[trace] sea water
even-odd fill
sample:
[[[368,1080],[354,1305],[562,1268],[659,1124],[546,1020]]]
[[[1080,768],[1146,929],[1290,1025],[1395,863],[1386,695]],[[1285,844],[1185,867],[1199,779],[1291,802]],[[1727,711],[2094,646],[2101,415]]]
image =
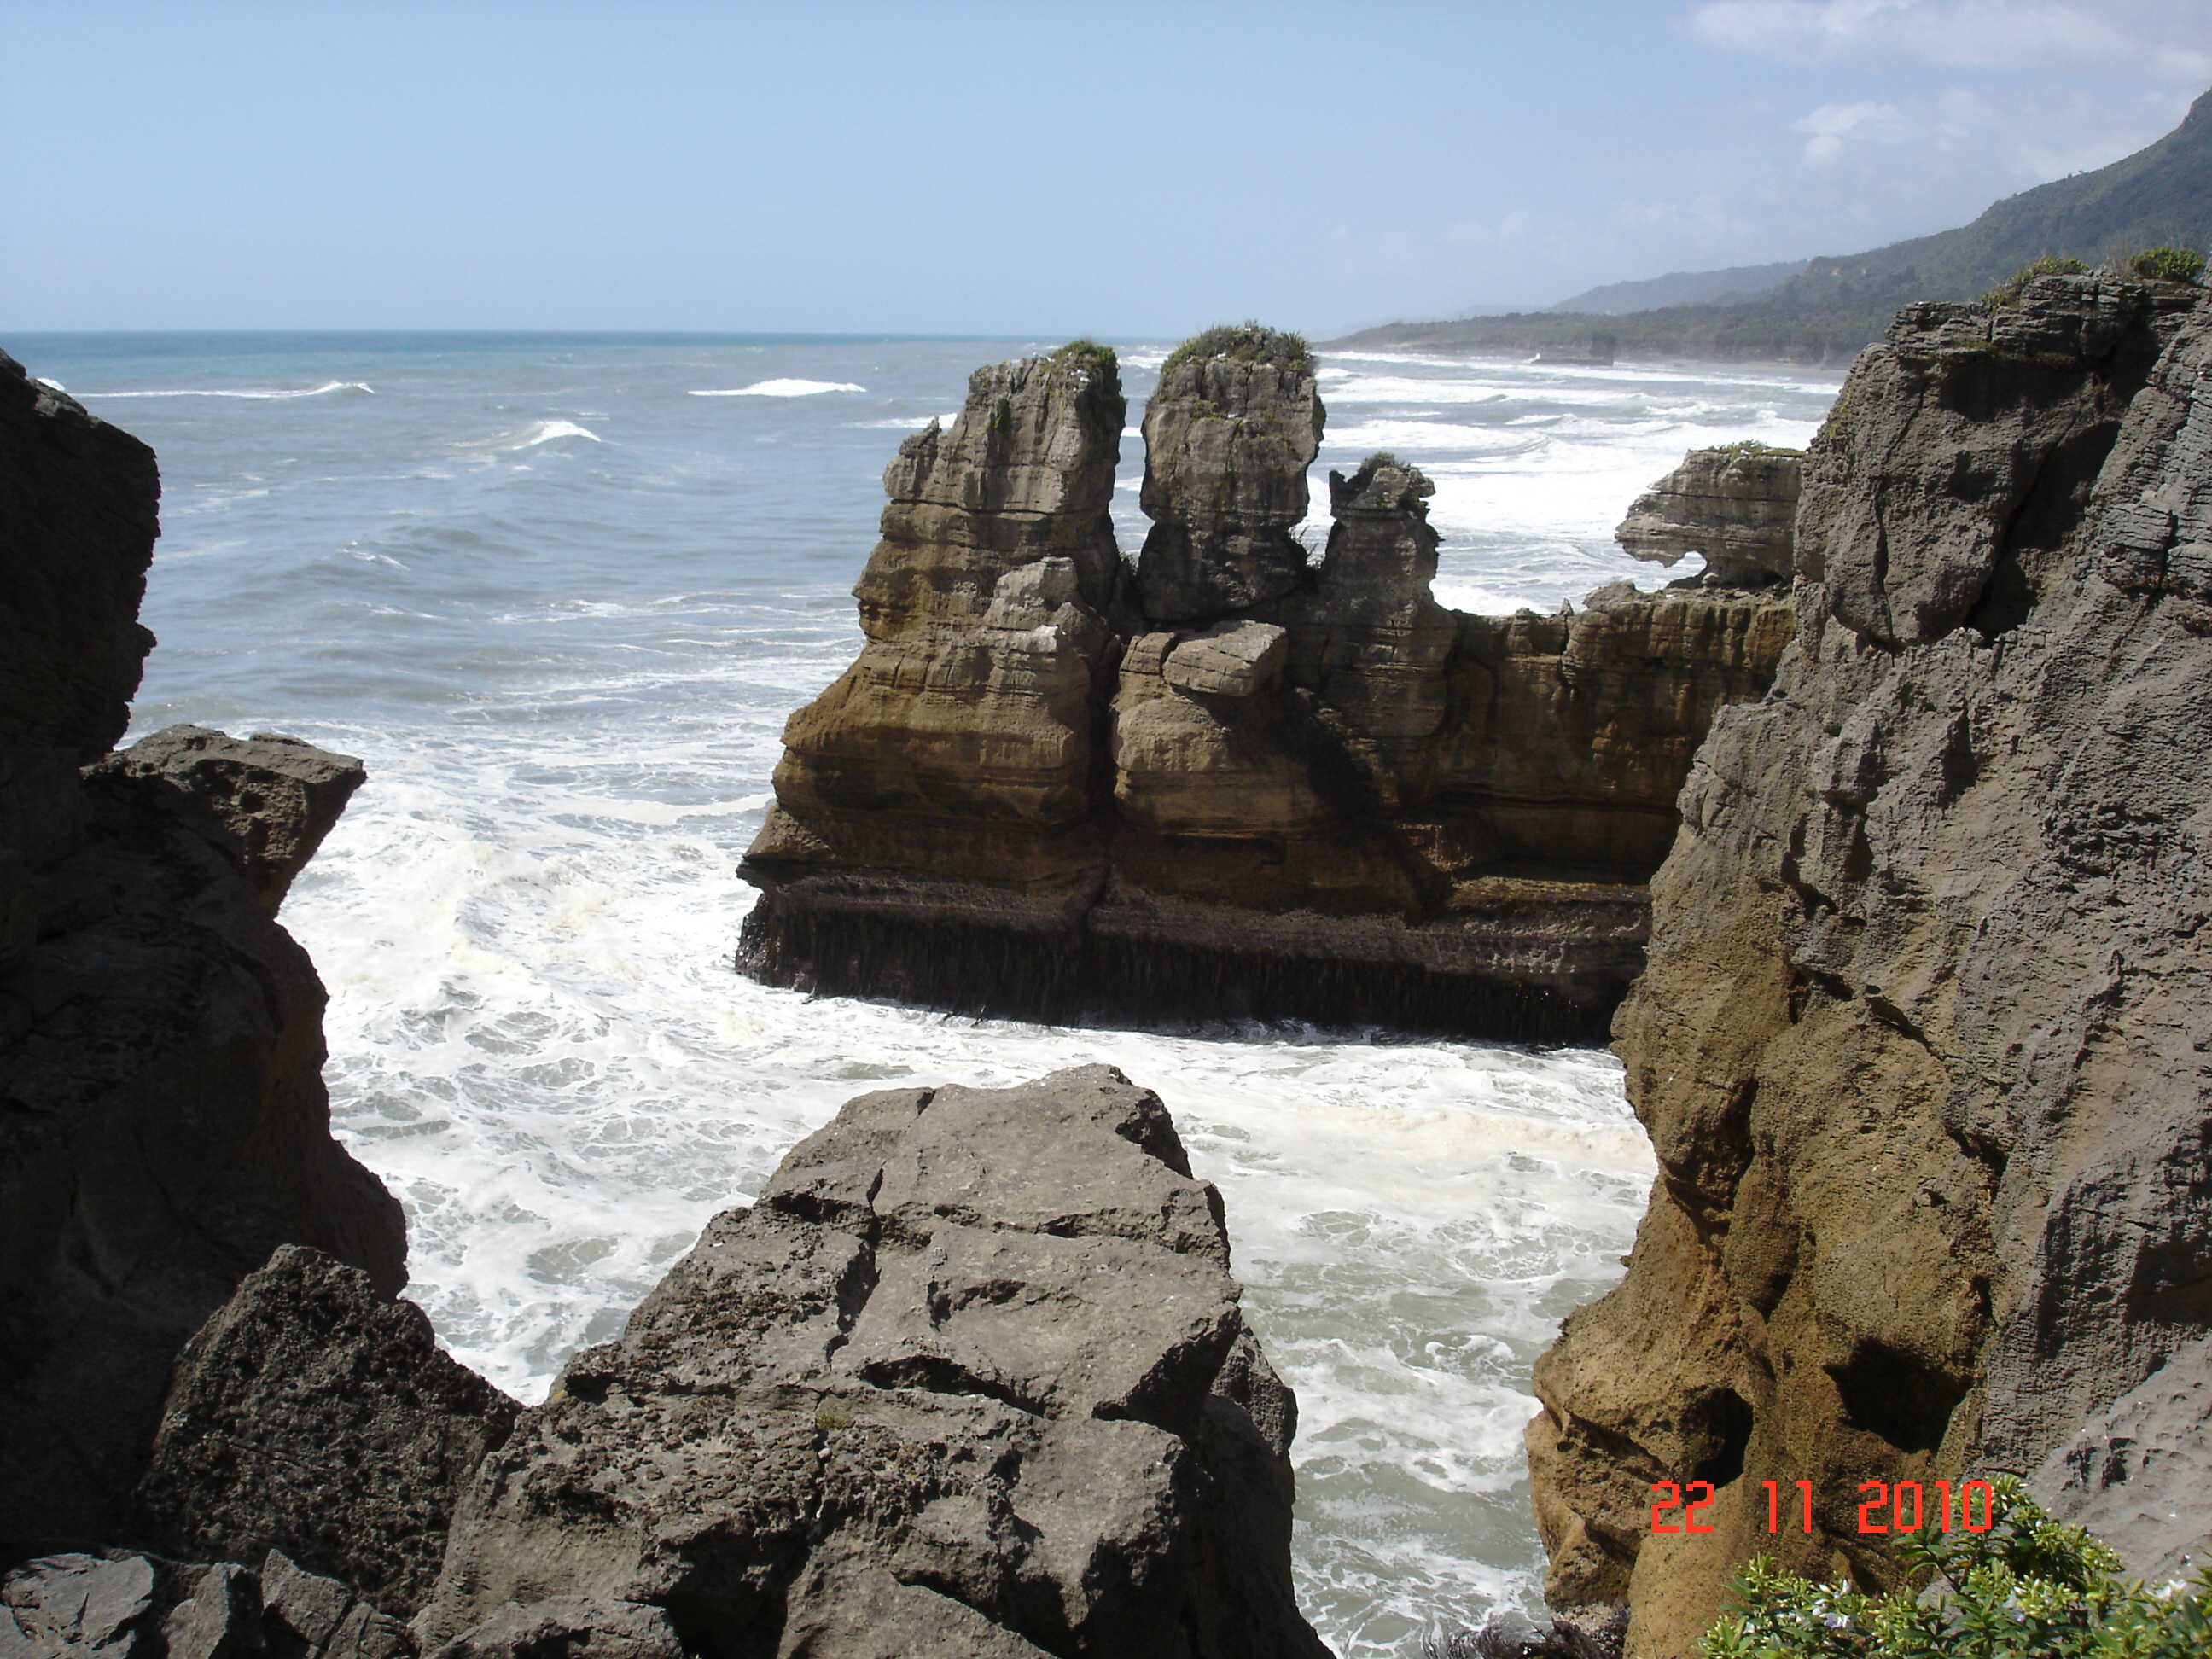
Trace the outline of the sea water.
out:
[[[1300,1401],[1296,1577],[1306,1613],[1342,1654],[1406,1652],[1423,1632],[1536,1601],[1541,1566],[1521,1452],[1532,1364],[1566,1313],[1616,1281],[1654,1167],[1611,1056],[1300,1028],[1224,1027],[1170,1035],[994,1023],[764,988],[733,975],[730,957],[751,894],[732,869],[762,821],[784,719],[836,676],[860,643],[848,591],[873,541],[883,467],[904,434],[958,409],[972,368],[1057,342],[796,337],[178,335],[19,337],[0,344],[160,453],[164,525],[143,615],[159,637],[134,714],[134,734],[175,721],[288,732],[364,757],[371,776],[284,908],[330,988],[328,1074],[337,1133],[405,1204],[415,1297],[456,1354],[526,1401],[540,1399],[567,1354],[607,1337],[715,1211],[748,1200],[786,1150],[863,1090],[920,1084],[1006,1085],[1074,1063],[1111,1062],[1167,1100],[1200,1173],[1220,1184],[1249,1318]],[[1436,479],[1442,600],[1463,608],[1553,610],[1606,580],[1678,575],[1626,560],[1609,537],[1632,496],[1695,446],[1747,438],[1802,445],[1837,390],[1832,377],[1690,368],[1571,368],[1325,352],[1319,382],[1330,414],[1305,535],[1317,550],[1326,532],[1326,471],[1388,447]],[[1114,514],[1124,549],[1140,544],[1141,407],[1170,342],[1121,343],[1130,408]]]

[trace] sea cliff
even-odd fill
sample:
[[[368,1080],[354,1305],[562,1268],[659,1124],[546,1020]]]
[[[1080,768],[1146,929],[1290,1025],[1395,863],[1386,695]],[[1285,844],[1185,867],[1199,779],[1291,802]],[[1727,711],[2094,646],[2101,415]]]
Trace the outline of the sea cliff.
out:
[[[1627,1600],[1632,1656],[1684,1653],[1719,1609],[1730,1570],[1760,1550],[1807,1571],[1884,1587],[1901,1580],[1895,1540],[1860,1530],[1860,1483],[2036,1472],[2065,1512],[2088,1512],[2114,1481],[2148,1481],[2099,1513],[2139,1571],[2203,1551],[2212,1515],[2174,1482],[2178,1449],[2201,1437],[2212,1300],[2212,312],[2200,289],[2090,278],[2044,278],[2013,309],[1917,305],[1860,357],[1805,461],[1794,552],[1796,629],[1769,697],[1722,710],[1683,789],[1681,831],[1656,877],[1650,964],[1616,1020],[1615,1043],[1662,1166],[1623,1285],[1575,1316],[1539,1366],[1528,1450],[1555,1604]],[[1711,1480],[1714,1535],[1653,1534],[1651,1482]],[[1769,1535],[1760,1482],[1812,1483],[1814,1526]]]
[[[854,590],[868,642],[850,670],[787,724],[774,809],[742,867],[763,893],[745,924],[740,963],[769,982],[1049,1018],[1295,1017],[1540,1038],[1595,1035],[1640,966],[1649,909],[1643,885],[1674,836],[1676,794],[1717,709],[1763,694],[1793,623],[1785,599],[1724,586],[1601,590],[1579,613],[1490,618],[1450,611],[1431,596],[1439,538],[1427,520],[1428,478],[1387,453],[1329,480],[1329,536],[1316,557],[1296,539],[1326,414],[1303,342],[1254,327],[1204,334],[1171,355],[1144,416],[1146,544],[1133,562],[1115,549],[1107,511],[1125,408],[1112,354],[1085,347],[977,371],[954,424],[908,439],[886,472],[883,536]]]

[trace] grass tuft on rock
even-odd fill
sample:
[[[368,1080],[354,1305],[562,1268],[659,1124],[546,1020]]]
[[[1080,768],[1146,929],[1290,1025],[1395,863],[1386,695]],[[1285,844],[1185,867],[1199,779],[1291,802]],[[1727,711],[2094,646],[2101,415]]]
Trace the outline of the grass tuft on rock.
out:
[[[1984,293],[1979,299],[1983,308],[1991,312],[2015,308],[2021,302],[2027,286],[2036,278],[2049,276],[2087,274],[2091,268],[2079,259],[2046,254],[2022,267],[2003,283]]]
[[[1239,325],[1222,325],[1210,327],[1184,341],[1170,353],[1160,369],[1163,380],[1185,362],[1222,360],[1268,364],[1294,373],[1310,373],[1314,366],[1310,349],[1303,335],[1272,329],[1252,319]]]
[[[1056,373],[1074,371],[1093,379],[1110,375],[1118,376],[1118,359],[1114,349],[1083,336],[1069,342],[1054,350],[1047,360],[1050,369]]]
[[[2172,246],[2162,246],[2142,250],[2114,263],[2121,275],[2137,280],[2180,283],[2194,285],[2202,281],[2206,262],[2205,255],[2191,250]]]

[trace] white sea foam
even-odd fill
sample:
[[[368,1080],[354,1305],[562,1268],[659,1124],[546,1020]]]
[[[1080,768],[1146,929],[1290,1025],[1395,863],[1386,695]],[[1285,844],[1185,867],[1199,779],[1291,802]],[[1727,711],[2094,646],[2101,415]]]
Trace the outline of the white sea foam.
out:
[[[67,392],[66,386],[61,381],[47,377],[34,377],[36,384],[41,385],[58,392]]]
[[[919,430],[927,428],[933,421],[948,430],[959,416],[957,410],[938,415],[894,417],[847,423],[854,429],[884,430]]]
[[[1121,367],[1133,369],[1156,370],[1164,366],[1169,355],[1168,349],[1140,349],[1126,353],[1117,352],[1117,361]]]
[[[250,389],[203,388],[183,388],[143,390],[93,391],[75,394],[82,398],[167,398],[196,397],[254,400],[288,400],[318,397],[337,393],[374,394],[374,387],[364,382],[332,380],[308,388]]]
[[[692,390],[689,395],[703,398],[740,397],[795,398],[836,392],[865,393],[866,387],[851,382],[830,382],[805,379],[779,378],[763,380],[740,388]]]
[[[578,423],[564,419],[552,419],[539,422],[518,441],[505,447],[512,451],[518,451],[565,439],[583,439],[597,444],[605,441],[596,434]]]

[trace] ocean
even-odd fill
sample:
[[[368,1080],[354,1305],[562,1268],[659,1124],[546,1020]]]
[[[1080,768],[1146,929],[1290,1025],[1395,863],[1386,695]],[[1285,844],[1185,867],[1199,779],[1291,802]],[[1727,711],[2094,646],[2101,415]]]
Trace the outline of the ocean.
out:
[[[371,776],[283,910],[330,988],[328,1074],[337,1133],[405,1203],[415,1297],[454,1353],[527,1402],[540,1400],[567,1354],[607,1337],[715,1211],[747,1201],[787,1148],[862,1091],[915,1083],[1006,1084],[1079,1062],[1109,1061],[1166,1099],[1200,1174],[1220,1184],[1249,1318],[1300,1401],[1296,1569],[1302,1605],[1344,1656],[1398,1654],[1500,1603],[1535,1609],[1541,1571],[1521,1453],[1532,1364],[1565,1314],[1617,1279],[1654,1167],[1607,1053],[1406,1041],[1380,1031],[1224,1026],[1170,1035],[989,1022],[764,988],[735,975],[730,957],[752,894],[732,871],[763,818],[784,720],[842,671],[860,642],[848,592],[874,540],[882,471],[903,434],[957,409],[971,368],[1059,342],[797,337],[253,334],[19,336],[0,344],[160,453],[164,521],[143,616],[160,639],[134,711],[134,736],[176,721],[292,733],[364,757]],[[1320,389],[1330,412],[1306,538],[1326,534],[1326,471],[1386,447],[1433,476],[1445,604],[1548,611],[1623,575],[1648,586],[1681,574],[1628,561],[1609,533],[1635,494],[1696,446],[1745,438],[1803,444],[1840,380],[1802,371],[1561,367],[1324,352]],[[1142,542],[1140,410],[1170,341],[1119,341],[1129,404],[1115,520],[1125,550]]]

